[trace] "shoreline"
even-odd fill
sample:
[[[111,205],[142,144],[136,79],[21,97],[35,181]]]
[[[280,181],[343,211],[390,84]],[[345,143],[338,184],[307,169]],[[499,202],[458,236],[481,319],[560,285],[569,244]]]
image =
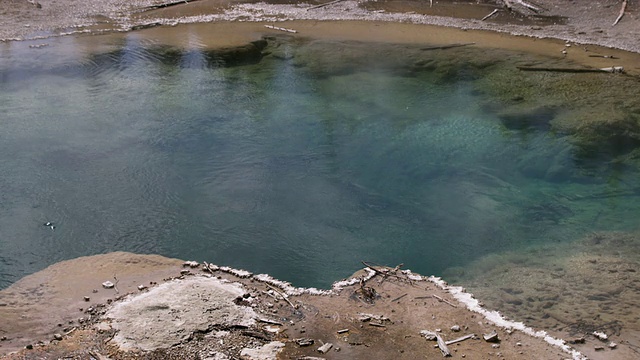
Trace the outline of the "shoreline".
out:
[[[497,311],[489,310],[462,287],[450,286],[439,277],[426,277],[401,268],[366,267],[349,278],[334,283],[331,289],[298,288],[264,274],[254,274],[249,271],[147,255],[116,252],[64,261],[24,278],[0,293],[4,303],[0,309],[3,319],[21,312],[31,314],[32,322],[19,321],[11,334],[5,328],[0,353],[4,359],[25,358],[55,358],[64,354],[71,355],[69,348],[79,348],[83,351],[96,351],[82,341],[94,337],[111,345],[101,351],[109,352],[110,358],[125,358],[131,353],[144,354],[180,344],[192,349],[203,347],[208,343],[203,339],[196,341],[164,333],[153,325],[159,320],[158,313],[135,310],[135,314],[125,310],[121,315],[114,315],[124,307],[150,308],[149,301],[168,302],[163,296],[169,296],[177,305],[169,305],[172,313],[185,308],[198,309],[198,300],[211,283],[215,289],[217,280],[243,288],[238,294],[248,293],[252,308],[263,314],[251,316],[258,320],[267,315],[276,316],[278,320],[257,322],[297,329],[303,337],[315,332],[316,336],[332,337],[323,324],[316,323],[317,313],[346,313],[337,316],[347,322],[332,327],[351,329],[350,335],[357,331],[358,320],[352,318],[355,312],[380,314],[385,336],[394,337],[393,331],[398,330],[407,341],[407,331],[419,338],[416,326],[442,328],[442,322],[463,326],[465,330],[460,335],[472,332],[476,335],[473,346],[455,350],[474,358],[474,351],[484,352],[488,347],[506,354],[524,354],[521,344],[526,343],[527,356],[551,351],[579,360],[588,358],[573,347],[541,330],[528,327],[520,322],[507,319]],[[287,337],[275,336],[272,340],[281,342],[284,353],[306,350]],[[376,346],[372,344],[361,350],[359,345],[343,339],[341,355],[349,351],[357,354]],[[490,333],[489,329],[497,330],[500,338],[499,345],[489,341],[482,341],[480,332]],[[119,273],[114,273],[115,288],[106,288],[99,285],[116,269]],[[430,346],[426,342],[422,349],[405,350],[399,358],[415,358],[412,353],[425,351]],[[358,343],[372,342],[376,335],[358,333]],[[45,318],[52,313],[43,309],[57,308],[58,319]],[[237,302],[237,294],[220,299],[224,303]],[[188,316],[203,317],[203,313],[179,315],[181,325]],[[197,300],[190,298],[187,289],[196,286]],[[272,302],[278,303],[278,296],[288,297],[274,310]],[[416,317],[417,312],[429,312],[432,317]],[[146,324],[140,327],[132,324],[118,327],[121,322]],[[128,332],[138,327],[145,335]],[[98,270],[88,275],[87,265]],[[226,318],[234,310],[228,309],[222,316]],[[74,333],[81,333],[84,340],[76,339]],[[472,320],[475,316],[469,314],[477,314],[483,321]],[[263,283],[267,292],[257,289]],[[417,324],[407,323],[410,319],[416,320]],[[200,285],[187,285],[194,280]],[[291,318],[291,324],[287,325],[284,320]],[[169,326],[161,321],[159,327]],[[455,330],[448,338],[456,337]],[[15,294],[8,300],[6,294]],[[33,291],[35,285],[41,292]],[[38,315],[45,317],[38,322]],[[371,293],[362,293],[367,288]]]

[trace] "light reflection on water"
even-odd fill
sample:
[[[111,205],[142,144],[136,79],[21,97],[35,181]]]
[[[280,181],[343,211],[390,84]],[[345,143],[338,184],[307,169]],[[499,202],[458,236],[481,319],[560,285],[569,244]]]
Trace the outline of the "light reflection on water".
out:
[[[407,73],[400,64],[377,66],[376,45],[368,45],[372,55],[363,58],[357,53],[347,56],[355,65],[337,70],[328,59],[362,45],[284,43],[297,57],[266,56],[260,63],[226,68],[215,66],[210,54],[194,50],[183,52],[147,48],[132,36],[117,50],[95,55],[69,54],[59,59],[56,48],[39,53],[21,43],[3,47],[0,92],[0,289],[23,276],[63,259],[120,250],[205,261],[267,273],[300,286],[326,286],[359,268],[361,259],[394,266],[399,263],[424,274],[438,274],[495,252],[524,250],[531,245],[571,241],[595,230],[633,230],[638,209],[633,190],[634,169],[596,175],[582,171],[569,137],[532,128],[506,128],[485,104],[487,98],[479,93],[472,75],[458,74],[448,83],[427,70]],[[586,199],[581,195],[628,190],[630,196]],[[61,48],[73,49],[72,39],[59,39]],[[56,223],[55,231],[41,225],[47,220]]]

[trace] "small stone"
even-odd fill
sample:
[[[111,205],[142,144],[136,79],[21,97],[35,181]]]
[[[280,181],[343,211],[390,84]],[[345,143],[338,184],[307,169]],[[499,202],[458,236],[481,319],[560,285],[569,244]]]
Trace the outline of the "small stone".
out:
[[[316,350],[322,354],[323,354],[327,353],[333,346],[333,344],[331,343],[326,343]]]
[[[0,336],[0,341],[6,341],[8,338],[6,336],[2,336],[1,338]]]
[[[107,289],[110,289],[115,287],[115,285],[110,281],[106,281],[102,283],[102,286]]]
[[[56,333],[56,334],[53,335],[54,340],[60,341],[64,339],[63,338],[61,334]]]
[[[98,290],[97,289],[93,289],[92,292],[93,293],[98,293]]]
[[[614,349],[617,348],[617,344],[613,342],[612,342],[608,345],[610,349]]]
[[[459,332],[461,329],[459,325],[455,325],[451,327],[451,331],[455,332]]]
[[[595,346],[594,349],[596,351],[603,351],[605,348],[602,346]]]
[[[500,348],[500,345],[498,344],[493,344],[492,347],[493,348],[495,349]]]
[[[29,350],[33,349],[33,345],[31,344],[29,344],[24,347]]]
[[[518,342],[517,341],[516,346],[522,346],[522,343]]]
[[[90,297],[88,296],[84,296],[83,298],[85,302],[89,302],[90,301]]]
[[[485,341],[490,342],[498,342],[500,341],[497,333],[494,329],[492,332],[487,334],[483,334],[483,337]]]
[[[305,338],[301,338],[293,340],[299,345],[298,346],[304,347],[309,346],[314,344],[314,340],[313,339]]]
[[[183,275],[187,275],[191,273],[190,270],[186,269],[184,269],[180,271],[180,274]]]
[[[147,289],[147,286],[143,285],[140,285],[137,287],[139,291],[143,291],[143,290]]]
[[[594,331],[593,334],[594,336],[603,341],[606,341],[608,338],[608,336],[603,332]]]

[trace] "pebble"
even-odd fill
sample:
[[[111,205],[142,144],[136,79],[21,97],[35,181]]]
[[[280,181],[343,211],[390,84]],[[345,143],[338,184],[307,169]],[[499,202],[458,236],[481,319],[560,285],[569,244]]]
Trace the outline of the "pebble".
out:
[[[85,302],[89,302],[90,301],[90,297],[88,296],[84,296],[83,298]]]
[[[61,334],[56,333],[56,334],[53,335],[54,340],[60,341],[64,339],[63,338]]]
[[[102,286],[107,289],[115,288],[114,287],[115,285],[110,281],[106,281],[102,283]]]
[[[326,343],[316,350],[322,354],[323,354],[327,353],[333,346],[333,344],[331,343]]]
[[[461,329],[459,325],[455,325],[451,327],[451,331],[455,332],[459,332]]]

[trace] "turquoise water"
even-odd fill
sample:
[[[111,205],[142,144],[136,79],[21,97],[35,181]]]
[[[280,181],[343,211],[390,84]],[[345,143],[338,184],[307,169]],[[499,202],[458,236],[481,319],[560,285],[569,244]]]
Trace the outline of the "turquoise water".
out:
[[[285,42],[276,50],[294,55],[265,57],[258,63],[223,68],[207,51],[177,51],[149,46],[130,34],[110,52],[92,54],[80,49],[73,38],[55,39],[50,47],[32,50],[27,43],[0,44],[0,288],[62,259],[121,250],[211,262],[270,274],[298,285],[326,287],[361,267],[361,260],[394,266],[398,264],[425,274],[441,274],[450,267],[460,267],[487,254],[571,241],[596,230],[636,230],[639,208],[635,166],[611,168],[605,159],[582,159],[571,138],[543,127],[509,127],[487,104],[491,99],[478,88],[478,70],[459,66],[450,77],[428,67],[407,72],[409,65],[374,56],[382,50],[415,56],[417,48],[377,44]],[[474,57],[473,48],[438,54]],[[42,225],[51,220],[56,230]]]

